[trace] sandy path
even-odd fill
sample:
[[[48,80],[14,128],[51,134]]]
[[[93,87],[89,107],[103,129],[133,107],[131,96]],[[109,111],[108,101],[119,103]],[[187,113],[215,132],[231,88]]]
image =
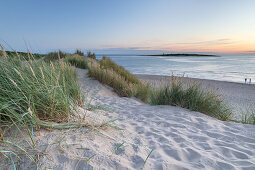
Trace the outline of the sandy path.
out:
[[[216,89],[216,92],[221,95],[222,95],[223,98],[233,110],[233,119],[237,119],[240,120],[242,116],[241,114],[246,113],[247,113],[247,110],[254,109],[255,109],[255,85],[251,84],[246,84],[230,82],[218,81],[214,80],[210,80],[191,78],[183,78],[184,83],[185,82],[194,81],[200,83],[202,83],[203,87],[208,87],[212,89]],[[169,80],[171,78],[168,76],[146,75],[139,74],[135,75],[140,79],[149,82],[157,82],[161,81],[165,82]]]

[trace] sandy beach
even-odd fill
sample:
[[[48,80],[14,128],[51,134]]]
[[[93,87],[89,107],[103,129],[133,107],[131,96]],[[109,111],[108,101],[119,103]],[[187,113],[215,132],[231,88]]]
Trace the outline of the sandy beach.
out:
[[[255,106],[255,85],[253,84],[249,84],[230,82],[222,81],[210,80],[193,78],[183,77],[181,78],[184,83],[192,82],[201,83],[204,88],[206,88],[214,90],[217,94],[222,96],[222,98],[229,106],[233,111],[232,119],[239,120],[243,119],[242,118],[242,114],[246,113],[248,111],[246,110],[255,109],[254,104]],[[159,84],[159,82],[165,83],[172,79],[171,78],[170,76],[148,75],[140,74],[135,75],[140,79],[147,82]]]
[[[197,112],[193,112],[179,107],[169,106],[152,106],[145,104],[134,98],[121,98],[116,95],[112,89],[101,84],[96,80],[86,77],[87,70],[77,69],[78,76],[83,90],[87,95],[86,101],[90,104],[101,107],[95,110],[90,111],[80,108],[79,113],[84,116],[84,120],[91,122],[96,122],[95,126],[104,122],[108,122],[108,126],[104,128],[90,130],[86,128],[73,129],[69,130],[53,131],[42,130],[39,132],[35,132],[36,137],[37,152],[40,158],[38,164],[41,169],[75,169],[79,170],[88,169],[152,169],[156,170],[181,169],[216,169],[220,170],[225,169],[255,169],[255,126],[237,123],[220,121]],[[242,98],[238,100],[238,95],[246,91],[248,97],[255,93],[247,93],[252,90],[254,86],[206,80],[196,80],[201,81],[222,89],[227,96],[226,98],[236,104],[240,101],[244,102],[249,99]],[[28,163],[29,159],[25,159],[19,163],[20,169],[35,169],[34,165]],[[145,80],[156,81],[162,77],[155,76],[137,75],[141,79]],[[11,164],[6,166],[6,169],[10,168]],[[237,91],[241,92],[236,94]]]

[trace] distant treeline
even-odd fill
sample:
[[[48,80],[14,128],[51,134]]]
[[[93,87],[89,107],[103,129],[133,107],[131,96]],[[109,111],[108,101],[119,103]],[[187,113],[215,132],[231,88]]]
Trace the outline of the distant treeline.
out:
[[[205,56],[210,57],[221,57],[217,55],[202,54],[187,54],[183,53],[169,54],[163,54],[165,53],[161,54],[149,55],[139,55],[142,56],[194,56],[201,57]]]

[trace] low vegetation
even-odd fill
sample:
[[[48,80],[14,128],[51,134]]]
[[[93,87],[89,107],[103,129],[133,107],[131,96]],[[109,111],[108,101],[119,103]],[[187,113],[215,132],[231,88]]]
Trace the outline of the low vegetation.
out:
[[[63,62],[71,64],[73,66],[78,67],[76,68],[86,69],[88,68],[88,64],[89,60],[85,57],[83,52],[80,50],[76,50],[74,54],[66,53],[59,50],[58,52],[51,52],[46,55],[44,59],[44,61],[49,62],[51,61],[52,62],[59,60],[59,61],[63,61]]]
[[[29,52],[28,53],[24,52],[10,51],[5,51],[4,47],[0,44],[1,49],[0,52],[0,56],[3,58],[16,58],[22,60],[29,60],[29,58],[34,59],[39,59],[44,57],[46,55],[42,54],[34,53],[33,54]]]
[[[55,61],[56,60],[65,58],[67,55],[67,53],[63,52],[60,50],[59,51],[53,52],[48,53],[45,57],[45,59],[44,57],[45,61]]]
[[[158,89],[155,89],[152,94],[150,98],[150,103],[153,105],[170,105],[183,107],[193,111],[197,111],[208,115],[224,121],[229,120],[231,113],[229,109],[219,96],[215,94],[215,92],[208,89],[203,90],[201,86],[201,84],[193,83],[186,86],[188,87],[184,87],[183,83],[179,77],[179,79],[174,77],[173,76],[171,82]]]
[[[123,67],[119,66],[110,59],[104,56],[101,61],[92,63],[89,66],[89,75],[95,78],[99,81],[113,88],[120,96],[127,97],[136,97],[147,103],[154,105],[169,105],[178,106],[189,109],[193,111],[197,111],[208,115],[224,121],[229,120],[231,113],[230,109],[225,105],[220,96],[216,95],[214,91],[209,91],[208,89],[202,90],[201,85],[193,83],[187,86],[179,79],[174,78],[167,84],[159,88],[152,88],[147,84],[142,82],[133,75],[124,69]]]
[[[255,110],[254,106],[251,106],[247,108],[246,107],[245,111],[241,111],[241,113],[243,116],[241,122],[242,123],[247,124],[251,124],[255,125]]]
[[[103,69],[101,68],[99,63],[95,62],[89,64],[89,76],[90,76],[97,79],[98,81],[111,87],[116,91],[116,93],[123,97],[131,97],[133,94],[133,90],[134,86],[133,84],[128,82],[121,76],[112,69]]]
[[[33,135],[35,129],[39,127],[50,129],[58,129],[75,128],[88,125],[82,121],[73,121],[72,117],[75,113],[74,110],[79,106],[83,106],[83,96],[76,78],[76,71],[69,63],[65,63],[62,59],[58,62],[46,62],[42,60],[35,60],[32,54],[28,52],[28,59],[21,60],[20,56],[13,57],[6,54],[8,53],[1,53],[0,60],[0,145],[0,153],[6,157],[12,159],[12,156],[20,157],[17,154],[25,155],[30,158],[32,162],[36,163],[35,159],[30,155],[28,154],[27,149],[21,147],[17,143],[16,135],[12,136],[12,130],[17,129],[17,132],[22,132],[25,130],[30,138],[34,148],[36,147]],[[13,162],[13,167],[15,170],[15,166]]]
[[[67,55],[64,60],[66,63],[69,63],[74,66],[78,68],[84,69],[88,69],[88,60],[81,56],[76,54],[72,55]]]
[[[103,69],[111,69],[119,75],[125,79],[125,81],[129,82],[130,83],[137,84],[141,84],[140,80],[136,78],[133,74],[131,74],[127,71],[121,66],[118,65],[109,58],[108,58],[104,56],[103,56],[102,60],[100,62],[100,67]]]
[[[220,96],[216,95],[213,91],[206,90],[202,90],[201,85],[197,84],[191,84],[185,87],[181,80],[174,79],[167,84],[159,88],[153,88],[149,85],[141,81],[122,67],[118,65],[109,58],[103,57],[101,61],[96,60],[95,54],[88,51],[86,58],[81,50],[76,50],[75,54],[68,54],[60,51],[56,52],[49,53],[45,58],[46,61],[54,61],[60,59],[60,62],[67,63],[79,68],[85,69],[89,68],[89,76],[93,77],[102,83],[107,85],[113,88],[116,92],[118,94],[123,97],[136,97],[147,103],[154,105],[171,105],[178,106],[189,109],[195,111],[201,112],[224,121],[229,119],[231,112],[221,99]]]
[[[33,124],[37,124],[36,119],[59,122],[68,121],[72,108],[82,104],[82,97],[79,86],[76,79],[76,72],[68,64],[62,63],[46,63],[42,61],[38,62],[30,60],[24,64],[19,60],[15,59],[0,59],[0,109],[1,111],[0,116],[1,124],[10,122],[16,124],[29,122]]]
[[[89,65],[89,76],[96,78],[98,81],[111,87],[116,91],[116,93],[123,97],[136,97],[140,99],[145,102],[147,101],[150,88],[150,87],[143,83],[139,80],[133,75],[124,69],[123,67],[119,66],[110,59],[105,57],[104,56],[100,62],[99,60],[99,62],[95,60],[90,64]]]

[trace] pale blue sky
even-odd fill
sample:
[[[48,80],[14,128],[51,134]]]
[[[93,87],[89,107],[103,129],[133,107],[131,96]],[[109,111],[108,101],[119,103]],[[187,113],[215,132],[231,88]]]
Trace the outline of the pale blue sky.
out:
[[[0,29],[0,41],[5,41],[17,50],[25,50],[26,46],[25,41],[32,50],[38,50],[43,52],[56,49],[71,50],[76,48],[96,50],[101,53],[131,53],[140,50],[156,50],[184,52],[207,52],[230,53],[238,53],[246,51],[255,51],[255,0],[128,0],[124,1],[120,0],[45,0],[41,1],[37,0],[2,0],[0,3],[1,24]]]

